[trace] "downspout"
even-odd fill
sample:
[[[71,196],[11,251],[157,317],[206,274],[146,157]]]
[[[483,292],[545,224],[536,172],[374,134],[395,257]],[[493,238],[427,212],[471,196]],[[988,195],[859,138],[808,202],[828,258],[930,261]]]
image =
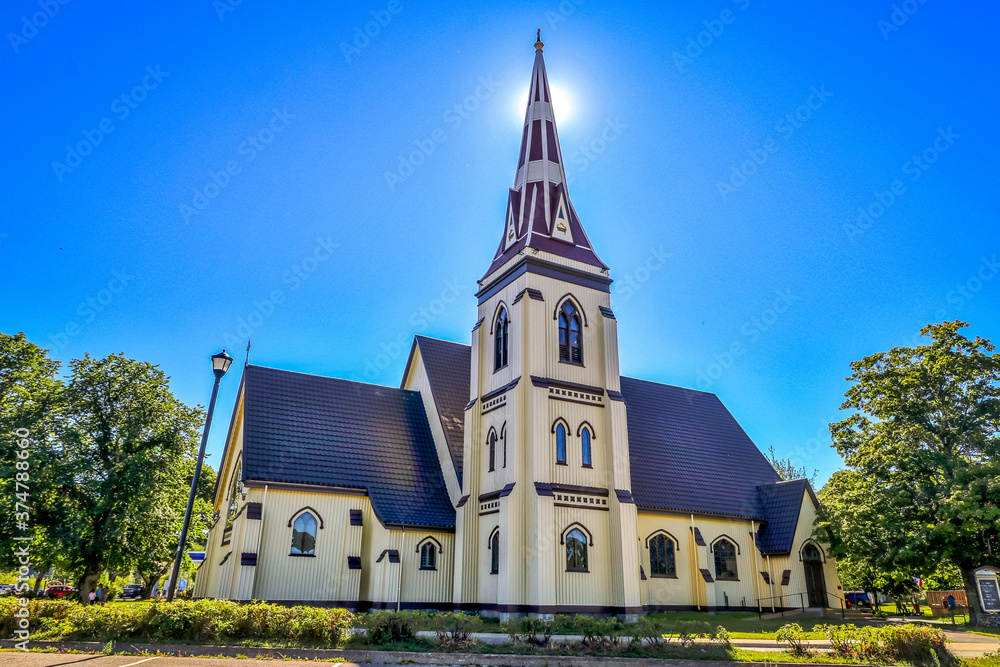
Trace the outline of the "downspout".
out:
[[[774,576],[771,567],[769,553],[767,556],[767,563],[768,573],[770,581],[770,592],[772,593],[771,600],[772,613],[776,612],[775,611],[774,604]]]
[[[701,608],[699,590],[700,587],[697,578],[700,573],[700,558],[697,549],[694,515],[692,512],[691,517],[691,539],[693,546],[693,553],[694,557],[692,560],[693,567],[692,576],[692,581],[694,588],[696,606],[699,612]]]
[[[760,573],[757,570],[757,551],[756,532],[755,521],[751,519],[751,551],[753,555],[754,571],[753,575],[752,575],[754,583],[754,589],[757,599],[758,612],[760,609],[760,604],[759,585],[755,576]]]
[[[401,586],[403,563],[402,557],[404,552],[405,542],[405,527],[402,530],[402,535],[399,552],[399,567],[397,579],[397,614],[401,608]]]
[[[260,548],[262,541],[262,537],[264,530],[264,510],[266,502],[266,498],[269,485],[265,484],[264,492],[261,503],[261,520],[255,552],[258,556],[258,562],[260,558]],[[257,600],[256,594],[258,581],[257,572],[255,569],[254,581],[251,592],[251,600]]]

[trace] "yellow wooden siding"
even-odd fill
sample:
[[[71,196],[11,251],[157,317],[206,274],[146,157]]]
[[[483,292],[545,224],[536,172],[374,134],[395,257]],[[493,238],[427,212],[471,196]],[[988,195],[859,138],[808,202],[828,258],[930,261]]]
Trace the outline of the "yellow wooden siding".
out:
[[[401,386],[405,389],[417,391],[421,394],[422,401],[428,421],[436,451],[449,496],[453,504],[457,502],[461,494],[461,490],[447,440],[441,423],[430,387],[429,378],[421,355],[419,345],[414,350],[408,374]]]

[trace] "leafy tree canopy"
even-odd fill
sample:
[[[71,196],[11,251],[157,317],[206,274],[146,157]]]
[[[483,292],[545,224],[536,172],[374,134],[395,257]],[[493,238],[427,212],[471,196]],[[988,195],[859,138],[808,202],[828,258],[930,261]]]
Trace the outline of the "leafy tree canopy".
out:
[[[821,525],[842,558],[867,563],[872,571],[913,576],[935,572],[943,564],[951,563],[961,571],[974,620],[978,620],[979,600],[972,577],[975,566],[1000,563],[1000,359],[990,341],[977,337],[971,340],[959,332],[968,324],[959,321],[928,325],[920,331],[930,342],[916,347],[897,347],[852,363],[851,386],[841,407],[853,413],[830,427],[835,446],[849,468],[834,475],[821,494],[825,503]]]

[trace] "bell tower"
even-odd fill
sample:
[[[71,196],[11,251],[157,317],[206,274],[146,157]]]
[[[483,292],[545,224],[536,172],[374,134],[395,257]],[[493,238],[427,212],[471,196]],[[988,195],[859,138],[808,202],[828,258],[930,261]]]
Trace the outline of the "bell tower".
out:
[[[478,291],[478,320],[473,329],[470,400],[465,413],[462,495],[457,508],[454,600],[457,606],[505,616],[520,614],[545,615],[569,612],[634,615],[641,612],[635,503],[631,495],[626,407],[620,389],[616,318],[610,307],[610,270],[597,256],[569,196],[539,30],[514,184],[509,190],[500,243]]]

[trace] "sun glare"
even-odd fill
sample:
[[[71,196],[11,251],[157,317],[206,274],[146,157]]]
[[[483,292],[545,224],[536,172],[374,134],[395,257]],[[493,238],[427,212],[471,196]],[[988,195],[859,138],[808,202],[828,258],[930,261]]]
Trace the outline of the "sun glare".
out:
[[[561,127],[566,121],[572,117],[573,98],[563,89],[550,83],[550,90],[552,98],[552,103],[557,124]],[[523,122],[526,108],[527,100],[525,96],[519,95],[513,99],[512,107],[513,115],[517,118],[518,122]]]

